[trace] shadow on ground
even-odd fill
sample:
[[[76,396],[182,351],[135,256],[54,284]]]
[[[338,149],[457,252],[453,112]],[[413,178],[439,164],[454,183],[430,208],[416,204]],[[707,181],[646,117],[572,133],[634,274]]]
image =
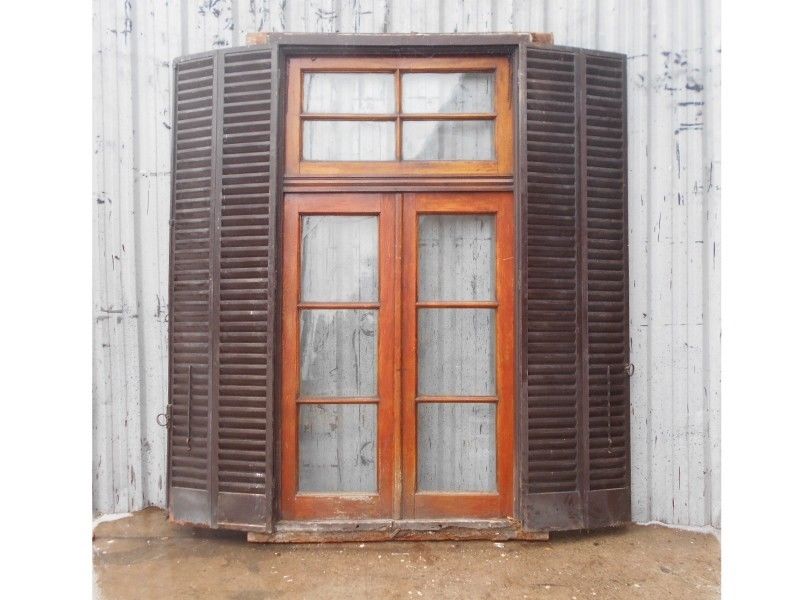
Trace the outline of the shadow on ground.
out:
[[[271,598],[547,598],[556,600],[603,599],[719,598],[720,550],[718,540],[712,535],[652,526],[636,526],[600,532],[555,535],[550,542],[396,542],[333,544],[247,544],[243,534],[197,530],[168,523],[162,510],[147,509],[127,518],[99,524],[94,530],[94,562],[97,594],[102,600],[133,599],[196,599],[257,600]]]

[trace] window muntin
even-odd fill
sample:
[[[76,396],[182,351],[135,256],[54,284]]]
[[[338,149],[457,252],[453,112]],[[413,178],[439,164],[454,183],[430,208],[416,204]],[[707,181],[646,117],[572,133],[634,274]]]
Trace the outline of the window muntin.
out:
[[[368,176],[424,174],[512,175],[511,96],[508,59],[501,57],[416,58],[358,57],[291,58],[289,65],[289,86],[287,103],[286,176],[319,175],[361,175]]]

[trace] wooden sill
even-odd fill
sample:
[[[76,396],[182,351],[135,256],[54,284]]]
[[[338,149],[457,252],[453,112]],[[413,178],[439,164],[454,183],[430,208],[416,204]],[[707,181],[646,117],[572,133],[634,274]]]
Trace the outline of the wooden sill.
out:
[[[393,520],[389,519],[367,519],[359,520],[282,521],[277,523],[274,531],[270,533],[248,532],[247,537],[248,542],[259,543],[308,543],[331,542],[363,542],[401,540],[420,541],[490,540],[495,541],[520,540],[549,541],[549,533],[524,531],[516,519],[442,519],[438,520],[420,519]]]

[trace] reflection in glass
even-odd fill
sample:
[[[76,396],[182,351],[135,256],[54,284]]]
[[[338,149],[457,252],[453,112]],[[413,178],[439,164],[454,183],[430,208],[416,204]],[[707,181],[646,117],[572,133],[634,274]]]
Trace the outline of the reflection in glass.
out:
[[[496,405],[492,403],[426,403],[418,403],[417,436],[417,487],[419,491],[444,492],[496,492],[496,482]]]
[[[377,391],[377,310],[345,309],[315,309],[300,311],[300,392],[301,396],[326,397],[376,396]]]
[[[330,121],[308,120],[303,122],[302,159],[322,161],[387,161],[395,159],[395,123],[391,121]]]
[[[304,73],[303,86],[304,98],[303,111],[307,113],[340,113],[365,114],[394,113],[395,109],[394,75],[389,73],[308,73]]]
[[[378,216],[365,216],[316,215],[302,217],[301,268],[301,300],[305,302],[374,302],[378,300]]]
[[[495,159],[494,128],[494,120],[466,120],[464,121],[404,121],[402,125],[403,159],[408,160],[490,160]]]
[[[467,72],[465,73],[407,73],[402,76],[402,107],[404,113],[492,113],[494,108],[494,73]]]
[[[377,408],[375,404],[301,404],[299,408],[299,492],[375,492],[377,488],[376,454]]]
[[[419,220],[418,245],[419,256],[418,261],[419,282],[418,293],[419,300],[443,300],[460,301],[495,300],[495,215],[466,214],[462,215],[442,215],[420,215]]]
[[[495,343],[496,334],[495,319],[495,309],[447,308],[420,308],[418,312],[418,389],[419,395],[444,396],[492,396],[496,394]]]

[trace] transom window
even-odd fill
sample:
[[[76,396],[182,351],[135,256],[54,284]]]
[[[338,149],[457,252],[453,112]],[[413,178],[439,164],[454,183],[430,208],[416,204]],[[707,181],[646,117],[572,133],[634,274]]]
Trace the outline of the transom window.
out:
[[[508,60],[500,57],[420,58],[363,58],[340,57],[336,58],[296,58],[289,61],[286,175],[385,175],[408,174],[511,175],[511,101]]]

